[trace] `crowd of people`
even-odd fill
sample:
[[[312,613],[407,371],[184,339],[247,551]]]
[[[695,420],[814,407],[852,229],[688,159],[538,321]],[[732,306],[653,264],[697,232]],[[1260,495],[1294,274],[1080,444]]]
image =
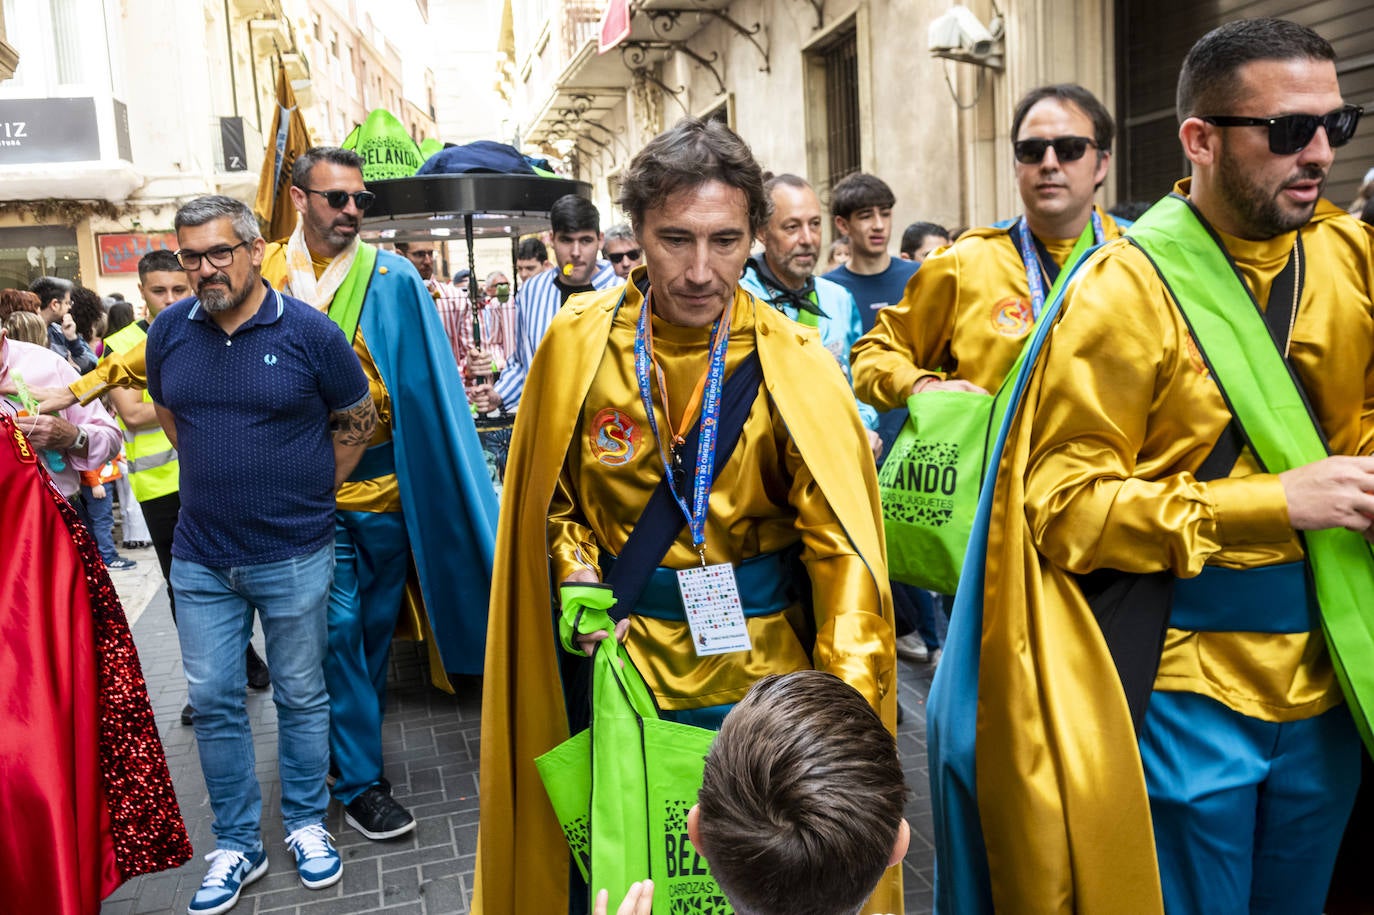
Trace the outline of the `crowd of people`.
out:
[[[521,240],[512,274],[438,274],[434,245],[414,240],[382,250],[359,237],[372,195],[355,152],[322,146],[297,157],[291,179],[296,231],[269,244],[246,204],[216,195],[187,202],[174,217],[178,251],[149,253],[138,266],[147,317],[56,277],[0,294],[0,384],[18,441],[38,452],[59,494],[81,513],[105,568],[128,568],[113,539],[112,489],[119,488],[125,545],[152,543],[169,585],[215,841],[191,915],[225,913],[268,868],[245,687],[271,688],[278,718],[282,831],[307,889],[336,884],[344,864],[323,821],[332,798],[361,836],[387,842],[416,828],[387,781],[381,735],[390,645],[396,636],[431,640],[431,675],[483,674],[479,839],[473,912],[651,912],[655,875],[607,894],[577,871],[534,762],[588,724],[593,656],[618,640],[666,720],[719,731],[685,829],[736,913],[900,913],[907,791],[896,753],[898,657],[938,665],[928,716],[939,912],[1322,912],[1358,787],[1374,687],[1374,533],[1374,230],[1321,197],[1336,151],[1354,135],[1362,110],[1341,98],[1331,44],[1291,21],[1252,18],[1220,26],[1192,47],[1179,78],[1180,144],[1193,172],[1155,205],[1105,211],[1094,202],[1112,167],[1116,126],[1106,106],[1080,85],[1037,86],[1019,101],[1009,125],[1022,213],[993,226],[951,230],[923,220],[894,232],[895,195],[877,175],[851,174],[822,197],[802,175],[764,172],[741,137],[717,121],[687,118],[644,146],[620,177],[626,223],[605,228],[593,203],[573,194],[552,205],[548,237]],[[989,427],[981,494],[956,595],[891,579],[879,474],[902,429],[918,429],[938,395],[986,404],[997,393],[1007,417]],[[514,435],[498,501],[473,418],[514,415]],[[249,643],[257,618],[271,670]]]

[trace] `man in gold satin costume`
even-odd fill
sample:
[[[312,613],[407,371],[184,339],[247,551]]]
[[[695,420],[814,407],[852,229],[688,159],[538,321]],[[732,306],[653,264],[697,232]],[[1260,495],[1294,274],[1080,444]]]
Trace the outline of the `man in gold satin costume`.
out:
[[[951,728],[977,726],[977,794],[992,902],[999,911],[1320,914],[1359,776],[1361,748],[1319,620],[1332,610],[1313,587],[1314,531],[1370,531],[1374,508],[1374,234],[1320,196],[1335,154],[1357,125],[1359,110],[1343,106],[1330,43],[1291,21],[1258,19],[1231,22],[1202,37],[1185,60],[1178,87],[1179,137],[1194,171],[1156,211],[1197,214],[1202,245],[1215,244],[1235,268],[1237,297],[1218,299],[1233,321],[1251,307],[1290,317],[1235,348],[1241,362],[1272,346],[1286,358],[1311,412],[1282,422],[1317,426],[1333,456],[1273,474],[1259,461],[1251,431],[1225,444],[1240,428],[1215,378],[1224,340],[1195,335],[1181,309],[1212,281],[1197,273],[1188,290],[1161,277],[1196,261],[1195,247],[1162,245],[1147,255],[1144,216],[1137,239],[1111,242],[1087,261],[1070,286],[1005,440],[991,507],[982,602],[960,599],[975,622],[977,721],[941,720],[955,677],[932,692],[932,743],[954,743]],[[1098,618],[1094,584],[1103,574],[1130,581],[1165,580],[1153,690],[1146,675],[1137,732]],[[1249,387],[1273,404],[1278,378]],[[1371,594],[1345,608],[1369,618]],[[966,847],[940,847],[949,861]],[[932,773],[947,765],[932,752]]]
[[[945,390],[996,392],[1029,336],[1045,295],[1034,296],[1028,271],[1036,271],[1046,292],[1088,225],[1100,229],[1101,240],[1121,234],[1112,218],[1095,207],[1092,198],[1108,172],[1114,129],[1112,116],[1090,92],[1078,85],[1036,87],[1018,103],[1011,130],[1016,144],[1016,178],[1025,216],[1008,224],[966,231],[957,242],[926,258],[907,285],[901,303],[878,311],[876,326],[855,344],[851,356],[855,389],[859,399],[883,411],[903,407],[912,393]],[[1028,231],[1033,237],[1032,262],[1026,261],[1019,234]]]
[[[482,724],[481,817],[474,912],[495,915],[586,909],[586,888],[570,889],[568,850],[532,761],[570,736],[559,655],[578,663],[560,648],[550,587],[601,580],[628,541],[680,435],[710,408],[717,352],[727,378],[756,353],[763,378],[735,449],[712,482],[690,463],[678,483],[694,491],[707,478],[706,510],[676,537],[629,616],[615,627],[665,716],[710,728],[763,676],[817,667],[854,686],[895,732],[896,688],[892,622],[873,461],[846,379],[816,335],[738,288],[751,239],[768,215],[760,168],[739,136],[717,122],[686,118],[637,154],[623,180],[622,201],[647,260],[623,286],[573,298],[555,318],[534,360],[515,429],[501,515],[488,635]],[[699,657],[678,589],[680,577],[706,564],[735,576],[750,648]],[[893,868],[864,912],[901,912],[900,871]],[[576,644],[587,651],[608,632],[581,633]]]

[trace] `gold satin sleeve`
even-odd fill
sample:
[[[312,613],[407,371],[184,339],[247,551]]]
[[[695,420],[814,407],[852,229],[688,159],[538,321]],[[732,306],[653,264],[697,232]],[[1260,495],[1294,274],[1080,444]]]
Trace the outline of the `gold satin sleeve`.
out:
[[[367,480],[345,482],[340,486],[337,497],[337,508],[341,510],[372,512],[393,512],[402,510],[399,487],[395,472]],[[378,421],[369,447],[390,441],[392,436],[392,418],[391,401],[383,380],[366,344],[361,326],[355,332],[353,348],[358,357],[369,386],[369,390],[377,412]]]
[[[966,233],[955,243],[930,256],[910,280],[899,304],[879,311],[875,327],[855,344],[851,356],[855,390],[860,400],[883,410],[904,406],[914,384],[924,377],[965,380],[995,393],[1014,364],[1034,326],[1029,287],[1021,255],[1006,229],[982,228]],[[1041,239],[1053,259],[1062,266],[1071,253],[1077,239]],[[1104,236],[1115,239],[1120,231],[1108,215],[1102,213]]]
[[[895,635],[881,615],[881,599],[872,574],[860,556],[815,481],[805,460],[789,437],[785,452],[787,468],[793,478],[789,498],[797,513],[795,525],[802,536],[802,559],[812,584],[812,602],[816,637],[811,660],[815,668],[834,674],[863,694],[877,711],[887,683],[895,683],[891,644]]]
[[[890,671],[879,669],[893,635],[881,615],[881,600],[876,583],[820,491],[766,392],[761,392],[746,420],[737,449],[712,488],[706,531],[706,562],[735,562],[798,544],[813,584],[814,616],[807,619],[798,606],[747,621],[753,647],[750,651],[698,658],[686,623],[632,615],[626,646],[663,709],[687,709],[738,701],[761,676],[814,667],[831,671],[859,689],[877,709],[881,682],[892,682]],[[590,388],[550,506],[547,532],[551,569],[555,584],[580,567],[577,552],[595,566],[601,550],[618,555],[663,473],[662,460],[643,408],[633,370],[634,309],[624,307],[613,322],[608,348]],[[679,412],[705,365],[706,331],[655,324],[655,349],[664,368],[671,405]],[[733,372],[753,348],[753,308],[741,297],[732,318],[726,373]],[[661,564],[684,569],[700,561],[685,527]],[[669,422],[656,395],[654,408],[661,432]],[[607,447],[618,441],[629,442],[628,455]],[[809,658],[802,644],[814,634],[816,647]]]
[[[904,405],[914,384],[924,377],[947,378],[941,367],[951,365],[948,342],[952,335],[960,291],[960,259],[954,244],[929,256],[908,282],[898,304],[878,310],[874,327],[855,343],[850,355],[854,389],[859,400],[884,412]]]
[[[1262,472],[1250,451],[1244,450],[1229,478],[1202,483],[1193,476],[1230,420],[1230,413],[1182,317],[1144,255],[1120,241],[1087,266],[1046,346],[1043,393],[1034,423],[1026,483],[1026,514],[1038,550],[1053,564],[1076,573],[1107,567],[1132,572],[1170,571],[1181,578],[1197,575],[1206,564],[1242,569],[1300,560],[1301,542],[1289,523],[1286,498],[1278,476]],[[1303,230],[1309,269],[1292,334],[1291,359],[1335,453],[1368,453],[1370,396],[1374,386],[1374,320],[1369,298],[1369,234],[1352,226],[1317,223]],[[1168,632],[1156,687],[1204,694],[1243,714],[1272,722],[1306,718],[1340,703],[1340,694],[1320,632],[1277,635],[1242,632]],[[1223,239],[1247,283],[1263,302],[1294,241],[1291,234],[1265,243]]]
[[[146,389],[146,337],[134,346],[120,353],[110,353],[98,363],[95,369],[73,382],[68,387],[82,405],[89,403],[115,387]]]

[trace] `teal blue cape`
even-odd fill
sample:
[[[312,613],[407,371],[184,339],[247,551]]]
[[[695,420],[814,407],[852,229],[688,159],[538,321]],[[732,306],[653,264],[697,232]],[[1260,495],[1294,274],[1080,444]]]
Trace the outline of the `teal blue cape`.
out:
[[[408,535],[431,627],[446,672],[477,675],[483,668],[498,502],[454,358],[431,295],[408,260],[392,252],[378,251],[358,324],[391,399],[396,472]]]

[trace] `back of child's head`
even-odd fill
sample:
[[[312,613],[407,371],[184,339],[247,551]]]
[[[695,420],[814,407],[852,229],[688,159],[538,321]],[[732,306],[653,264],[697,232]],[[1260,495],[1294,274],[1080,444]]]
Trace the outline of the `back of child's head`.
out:
[[[888,866],[902,823],[907,790],[893,737],[861,694],[832,674],[809,670],[761,679],[727,717],[706,761],[697,824],[701,848],[719,885],[739,915],[853,915],[864,903]]]

